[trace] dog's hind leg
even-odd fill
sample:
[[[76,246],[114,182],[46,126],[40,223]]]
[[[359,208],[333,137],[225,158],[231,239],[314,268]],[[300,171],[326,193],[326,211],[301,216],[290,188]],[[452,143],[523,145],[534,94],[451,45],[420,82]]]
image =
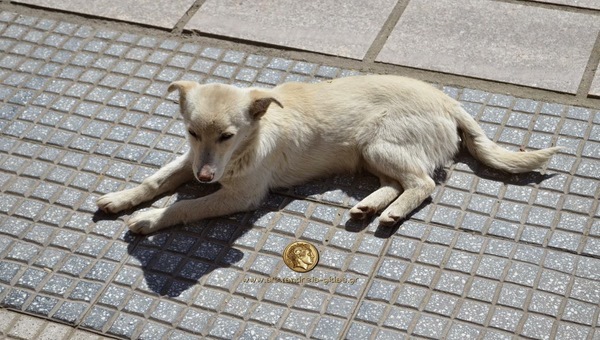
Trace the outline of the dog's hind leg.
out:
[[[404,218],[415,209],[428,197],[432,194],[435,188],[435,182],[424,170],[427,166],[426,161],[419,157],[420,151],[409,146],[400,146],[394,143],[379,140],[364,148],[363,157],[367,164],[369,170],[375,173],[388,177],[391,181],[399,184],[404,191],[381,213],[379,223],[385,225],[392,225]]]
[[[398,176],[398,180],[404,189],[404,192],[390,205],[384,210],[380,216],[379,223],[383,225],[392,225],[404,218],[421,204],[426,199],[432,194],[435,189],[435,182],[431,177],[424,173],[408,173],[404,172]]]
[[[401,194],[402,188],[398,182],[384,175],[379,175],[380,183],[380,188],[375,191],[362,200],[349,211],[352,218],[361,220],[382,210],[388,206],[392,202]]]

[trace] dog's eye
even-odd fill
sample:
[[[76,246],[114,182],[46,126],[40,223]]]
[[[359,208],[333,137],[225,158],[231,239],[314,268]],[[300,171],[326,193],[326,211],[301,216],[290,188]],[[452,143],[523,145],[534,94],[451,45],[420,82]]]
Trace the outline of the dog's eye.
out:
[[[227,133],[222,133],[219,138],[219,141],[222,142],[226,141],[232,138],[234,135],[235,134],[231,133],[225,132]]]
[[[189,128],[188,132],[192,137],[197,138],[198,138],[197,134],[193,131],[190,129]]]

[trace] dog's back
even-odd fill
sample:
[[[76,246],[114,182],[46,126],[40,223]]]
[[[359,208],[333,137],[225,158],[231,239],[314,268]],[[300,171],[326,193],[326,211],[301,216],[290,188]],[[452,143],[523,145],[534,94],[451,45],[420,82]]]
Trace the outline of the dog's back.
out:
[[[301,154],[301,168],[332,169],[325,173],[355,170],[361,166],[359,162],[367,148],[375,143],[394,145],[395,157],[403,162],[403,167],[420,169],[429,174],[457,153],[459,140],[454,119],[447,111],[447,107],[453,103],[452,99],[428,84],[408,78],[393,76],[362,76],[344,78],[313,84],[292,83],[284,84],[274,89],[276,96],[282,101],[284,108],[274,107],[265,115],[263,125],[266,132],[281,133],[280,146],[289,148],[285,154]],[[313,171],[302,169],[306,174]],[[295,172],[293,164],[291,170]]]

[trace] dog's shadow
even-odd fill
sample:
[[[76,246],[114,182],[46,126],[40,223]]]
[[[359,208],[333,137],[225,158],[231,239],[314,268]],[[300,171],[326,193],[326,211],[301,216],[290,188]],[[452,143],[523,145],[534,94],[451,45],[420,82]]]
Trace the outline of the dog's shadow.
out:
[[[220,218],[195,222],[185,226],[175,227],[150,235],[141,235],[132,233],[128,231],[120,238],[127,243],[127,252],[130,256],[128,263],[135,267],[139,267],[143,272],[144,280],[140,281],[138,288],[163,296],[178,297],[185,293],[206,275],[219,268],[226,268],[241,261],[244,257],[244,253],[232,246],[235,241],[251,229],[252,224],[245,216],[249,214],[242,213]],[[131,209],[118,214],[106,214],[98,210],[93,217],[94,222],[105,220],[115,220],[139,210],[163,203],[172,204],[173,200],[191,199],[205,196],[218,189],[218,185],[203,185],[191,183],[182,186],[172,195],[162,195],[151,202],[142,204]]]
[[[138,235],[127,232],[122,239],[128,243],[127,250],[133,265],[139,265],[143,272],[145,279],[140,288],[163,296],[178,297],[187,292],[208,274],[219,268],[236,267],[243,267],[249,253],[236,249],[240,244],[245,248],[254,247],[255,238],[264,230],[250,232],[272,217],[272,213],[284,209],[286,204],[296,200],[315,201],[347,209],[365,197],[379,186],[377,178],[369,174],[362,174],[351,176],[340,176],[311,182],[291,188],[273,190],[259,210],[219,218],[200,221],[188,225],[168,229],[149,236]],[[490,168],[478,162],[464,150],[456,156],[455,161],[465,164],[476,176],[515,185],[527,185],[540,182],[553,176],[532,172],[518,175],[506,174]],[[165,196],[155,199],[180,200],[200,197],[217,190],[219,186],[210,186],[193,183],[189,183],[179,188],[174,197]],[[395,234],[403,223],[429,205],[433,199],[429,198],[408,216],[394,226],[377,226],[373,236],[380,238],[388,238]],[[346,216],[339,224],[349,232],[362,232],[375,222],[376,216],[362,221],[355,221]],[[150,207],[150,203],[116,215],[107,215],[101,212],[95,213],[94,220],[112,220],[146,207]],[[438,183],[444,182],[447,177],[446,169],[440,168],[435,173],[434,180]],[[217,281],[208,284],[219,285]]]
[[[532,184],[539,184],[543,181],[552,178],[558,174],[543,174],[537,171],[533,171],[525,173],[515,174],[506,173],[485,165],[472,157],[466,149],[462,148],[459,153],[455,156],[454,161],[457,163],[463,163],[478,177],[495,181],[501,182],[505,184],[524,186]]]

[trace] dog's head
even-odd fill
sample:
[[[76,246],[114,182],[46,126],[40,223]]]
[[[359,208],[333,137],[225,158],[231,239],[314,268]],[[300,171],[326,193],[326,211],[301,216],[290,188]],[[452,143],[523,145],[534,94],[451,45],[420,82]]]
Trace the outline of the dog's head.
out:
[[[186,81],[177,81],[170,84],[168,92],[179,90],[181,111],[188,133],[188,138],[193,155],[193,169],[195,177],[201,182],[212,183],[219,181],[223,175],[227,165],[236,151],[251,137],[257,126],[259,121],[273,102],[282,107],[281,103],[273,97],[269,90],[255,89],[241,89],[230,85],[218,84],[212,84],[202,85],[196,82]]]

